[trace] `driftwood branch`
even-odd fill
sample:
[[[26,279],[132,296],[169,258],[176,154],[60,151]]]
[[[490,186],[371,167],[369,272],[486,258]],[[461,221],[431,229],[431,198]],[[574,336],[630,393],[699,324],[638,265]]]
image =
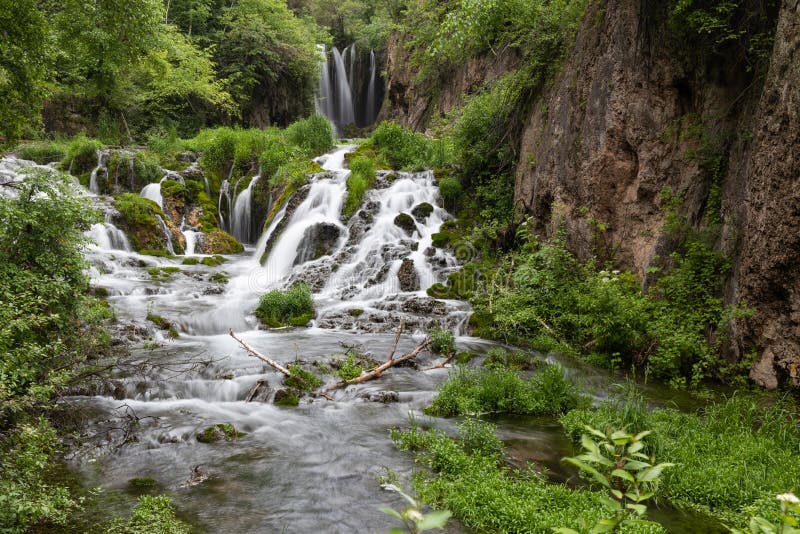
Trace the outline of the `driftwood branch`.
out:
[[[368,371],[363,372],[361,375],[353,379],[339,382],[334,384],[326,389],[326,392],[352,385],[361,383],[378,378],[388,369],[399,364],[412,359],[419,355],[422,351],[426,349],[432,341],[429,337],[424,342],[419,345],[411,352],[397,358],[390,357],[386,362]]]
[[[425,370],[432,370],[444,368],[450,361],[452,361],[455,356],[455,352],[449,352],[445,358],[439,363]]]
[[[292,373],[287,369],[277,362],[266,356],[260,353],[236,335],[231,328],[230,333],[231,337],[237,341],[245,350],[253,356],[263,361],[269,365],[274,369],[288,377],[292,377]]]

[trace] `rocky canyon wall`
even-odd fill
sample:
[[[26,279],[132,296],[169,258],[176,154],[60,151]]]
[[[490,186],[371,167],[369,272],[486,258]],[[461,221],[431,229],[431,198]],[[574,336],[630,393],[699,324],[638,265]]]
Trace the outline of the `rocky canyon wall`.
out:
[[[564,225],[570,246],[580,257],[598,253],[639,274],[647,285],[649,267],[663,265],[679,242],[666,228],[666,189],[681,199],[679,212],[693,227],[719,225],[717,245],[734,263],[726,284],[725,303],[748,306],[754,314],[731,325],[727,357],[736,361],[754,361],[751,376],[767,388],[789,383],[800,386],[800,268],[795,261],[800,255],[800,19],[799,0],[782,0],[774,46],[766,75],[756,75],[734,58],[719,57],[698,61],[698,53],[679,40],[670,27],[663,2],[612,0],[590,4],[573,47],[556,79],[538,99],[525,121],[516,176],[515,201],[522,212],[533,216],[541,234],[552,235]],[[443,90],[422,94],[411,81],[413,74],[396,41],[390,49],[385,113],[416,129],[424,130],[432,117],[459,105],[461,96],[515,67],[513,57],[476,59],[454,74]]]

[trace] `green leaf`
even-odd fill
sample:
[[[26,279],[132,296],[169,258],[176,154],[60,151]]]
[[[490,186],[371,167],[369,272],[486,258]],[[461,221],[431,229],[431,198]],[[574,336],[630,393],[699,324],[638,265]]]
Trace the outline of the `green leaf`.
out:
[[[640,504],[634,504],[630,503],[625,507],[632,510],[641,516],[642,515],[647,511],[647,506]]]
[[[597,470],[593,467],[575,458],[565,458],[564,461],[571,464],[575,466],[579,469],[588,473],[599,483],[606,487],[610,487],[609,481]]]
[[[401,520],[403,520],[403,519],[400,513],[393,509],[388,507],[379,507],[379,510],[384,513],[392,516],[397,518]]]
[[[443,510],[441,511],[434,511],[427,514],[421,520],[416,523],[418,530],[421,531],[443,528],[453,513],[447,510]]]
[[[630,482],[635,482],[634,477],[628,472],[622,469],[616,469],[612,471],[611,476],[620,478],[626,480]]]

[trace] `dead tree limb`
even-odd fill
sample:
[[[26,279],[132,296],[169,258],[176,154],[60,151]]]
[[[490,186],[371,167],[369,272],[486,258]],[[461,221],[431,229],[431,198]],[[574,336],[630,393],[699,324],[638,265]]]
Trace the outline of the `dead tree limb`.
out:
[[[450,361],[452,361],[455,356],[455,353],[451,352],[441,361],[441,362],[427,369],[426,370],[426,371],[444,368]]]
[[[364,382],[378,378],[388,369],[399,364],[412,359],[419,355],[422,351],[426,349],[432,341],[429,337],[424,342],[419,345],[411,352],[397,358],[390,357],[386,362],[370,370],[363,373],[359,376],[353,379],[339,382],[334,384],[326,389],[325,392]]]
[[[245,350],[253,356],[263,361],[269,365],[274,369],[288,377],[292,377],[292,373],[287,369],[277,362],[262,354],[257,351],[243,340],[236,336],[232,329],[229,332],[231,337],[237,341]]]
[[[251,389],[245,401],[249,403],[254,399],[261,389],[267,382],[264,380],[258,380],[254,386]]]

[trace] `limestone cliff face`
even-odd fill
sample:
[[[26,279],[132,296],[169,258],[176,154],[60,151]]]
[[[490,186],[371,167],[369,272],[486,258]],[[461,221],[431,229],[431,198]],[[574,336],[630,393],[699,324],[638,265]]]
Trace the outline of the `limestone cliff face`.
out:
[[[754,315],[731,325],[729,359],[757,358],[751,376],[761,384],[771,388],[783,383],[800,383],[800,252],[800,0],[782,0],[775,44],[766,78],[754,77],[737,59],[721,59],[698,64],[695,52],[679,41],[669,27],[662,2],[609,0],[591,4],[560,74],[532,107],[522,136],[514,199],[523,212],[532,215],[541,232],[550,236],[565,224],[571,249],[583,257],[595,251],[638,273],[647,285],[647,268],[666,259],[678,243],[665,231],[665,187],[682,199],[681,213],[692,225],[703,226],[711,212],[720,220],[722,229],[717,246],[734,261],[724,296],[727,303],[743,304],[755,310]],[[461,97],[516,66],[513,57],[477,58],[439,84],[440,90],[422,90],[400,42],[393,42],[389,52],[386,112],[411,127],[424,131],[432,117],[462,103]],[[711,150],[720,157],[716,176],[705,160]]]
[[[731,299],[748,303],[757,309],[757,315],[739,325],[736,333],[739,341],[750,341],[758,350],[758,360],[751,374],[756,381],[769,387],[788,382],[800,383],[800,243],[800,0],[784,0],[770,66],[755,118],[754,138],[748,152],[732,167],[731,180],[742,185],[742,197],[730,196],[726,207],[733,216],[728,235],[733,241],[734,272],[731,282]]]
[[[437,78],[425,80],[421,83],[417,83],[419,72],[412,64],[402,36],[395,32],[390,38],[387,55],[387,75],[385,100],[379,119],[393,119],[408,127],[424,132],[435,118],[444,116],[452,109],[461,105],[465,96],[474,92],[486,83],[496,79],[512,70],[518,65],[519,59],[516,54],[507,50],[496,55],[492,54],[475,58],[463,66]]]
[[[781,381],[799,384],[797,368],[800,358],[800,266],[793,262],[800,252],[800,177],[798,105],[800,76],[798,0],[784,0],[769,73],[762,85],[737,64],[688,69],[680,45],[670,38],[664,17],[640,12],[645,3],[611,0],[601,7],[597,2],[589,8],[572,53],[560,75],[529,118],[523,138],[515,192],[516,202],[534,217],[542,232],[550,235],[565,223],[571,247],[582,256],[598,250],[646,278],[646,270],[658,258],[664,259],[675,245],[663,230],[666,217],[661,193],[666,187],[683,199],[681,213],[693,224],[702,225],[714,179],[721,188],[722,236],[718,244],[735,262],[725,300],[753,308],[756,314],[733,325],[730,358],[741,359],[756,352],[758,360],[751,375],[760,384],[775,388]],[[715,177],[703,165],[703,152],[720,132],[740,133],[718,140],[728,170]]]

